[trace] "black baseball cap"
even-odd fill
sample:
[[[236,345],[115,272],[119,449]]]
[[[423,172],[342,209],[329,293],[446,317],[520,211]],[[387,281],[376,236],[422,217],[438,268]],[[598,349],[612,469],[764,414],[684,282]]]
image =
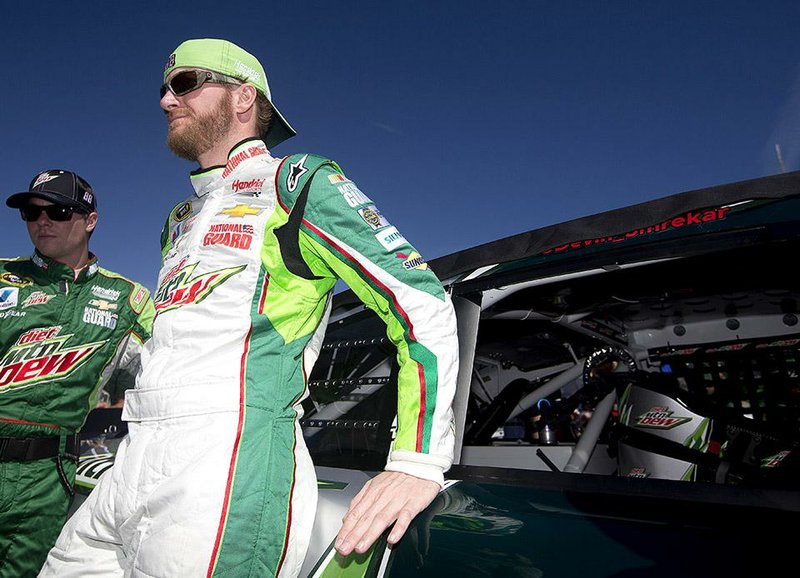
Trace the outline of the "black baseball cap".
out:
[[[7,206],[14,208],[19,208],[25,205],[32,196],[44,199],[56,204],[74,207],[89,212],[97,211],[95,194],[89,183],[74,172],[56,169],[44,171],[35,176],[30,183],[29,190],[11,195],[6,202]]]

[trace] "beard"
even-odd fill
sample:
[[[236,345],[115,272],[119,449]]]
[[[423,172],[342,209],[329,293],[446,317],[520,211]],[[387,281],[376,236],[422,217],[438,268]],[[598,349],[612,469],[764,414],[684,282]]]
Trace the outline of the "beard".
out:
[[[179,157],[191,161],[198,161],[199,156],[215,147],[228,133],[233,122],[232,99],[230,92],[226,90],[215,108],[210,112],[200,115],[196,115],[188,108],[189,121],[181,129],[168,129],[167,142],[169,148]]]

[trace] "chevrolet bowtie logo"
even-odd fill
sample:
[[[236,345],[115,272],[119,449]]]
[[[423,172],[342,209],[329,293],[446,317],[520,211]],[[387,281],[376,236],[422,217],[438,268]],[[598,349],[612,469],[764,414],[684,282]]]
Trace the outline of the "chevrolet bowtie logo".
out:
[[[236,206],[223,210],[222,213],[229,215],[233,217],[238,217],[242,218],[248,215],[256,215],[260,213],[261,209],[253,207],[243,204],[237,204]]]
[[[95,299],[89,300],[89,305],[96,307],[101,310],[105,311],[106,310],[113,310],[117,309],[117,304],[103,300]]]

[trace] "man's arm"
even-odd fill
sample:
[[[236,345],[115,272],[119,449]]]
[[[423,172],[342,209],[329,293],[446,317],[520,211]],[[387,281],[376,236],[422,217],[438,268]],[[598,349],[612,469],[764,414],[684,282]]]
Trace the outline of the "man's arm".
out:
[[[388,337],[397,348],[398,374],[398,427],[384,472],[368,483],[352,502],[337,540],[337,550],[346,555],[353,550],[363,552],[389,527],[394,524],[388,542],[395,543],[401,538],[413,518],[432,502],[444,482],[444,473],[452,463],[454,439],[452,404],[458,367],[458,350],[455,315],[452,304],[441,283],[412,245],[386,219],[372,202],[333,167],[322,167],[314,177],[301,227],[300,248],[305,262],[318,275],[333,273],[347,284],[365,305],[377,313],[386,323]]]
[[[152,299],[146,289],[137,284],[134,291],[145,291],[140,303],[135,304],[136,319],[128,332],[118,345],[114,358],[104,371],[101,377],[102,384],[100,398],[105,398],[102,403],[98,403],[98,407],[121,407],[124,400],[124,392],[135,385],[135,379],[140,367],[140,357],[143,344],[150,337],[155,310]]]

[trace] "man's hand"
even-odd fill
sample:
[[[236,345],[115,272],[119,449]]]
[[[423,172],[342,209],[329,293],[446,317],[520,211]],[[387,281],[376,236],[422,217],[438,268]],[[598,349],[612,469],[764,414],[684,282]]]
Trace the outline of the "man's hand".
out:
[[[369,548],[390,525],[395,524],[388,537],[388,544],[393,545],[401,539],[414,517],[427,507],[438,494],[440,487],[437,483],[400,472],[386,472],[381,473],[367,483],[352,501],[335,542],[336,550],[345,557],[355,550],[359,554],[366,552]]]

